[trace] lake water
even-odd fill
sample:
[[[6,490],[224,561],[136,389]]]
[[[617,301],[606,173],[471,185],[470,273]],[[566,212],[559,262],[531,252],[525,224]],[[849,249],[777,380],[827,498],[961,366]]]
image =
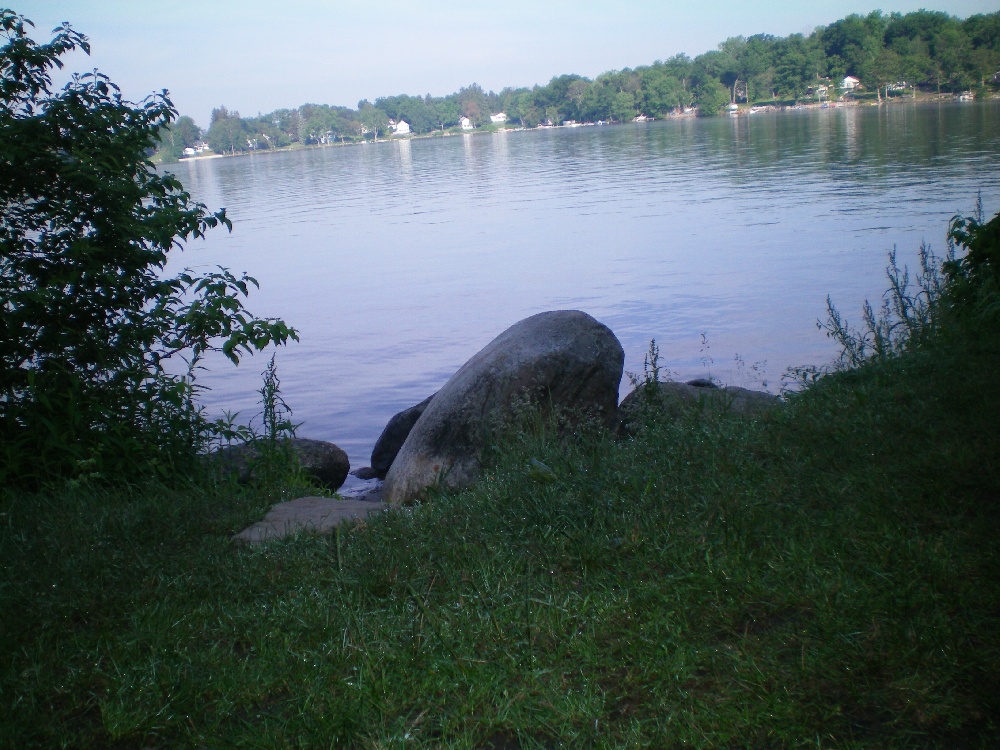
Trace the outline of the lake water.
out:
[[[882,294],[887,251],[894,247],[912,268],[922,239],[943,253],[949,218],[972,210],[978,190],[990,215],[1000,208],[1000,101],[986,103],[901,105],[764,113],[747,116],[471,135],[195,161],[170,167],[197,199],[212,208],[225,207],[235,227],[192,244],[172,262],[203,269],[220,265],[255,276],[262,285],[247,304],[256,315],[280,316],[299,330],[302,340],[278,351],[277,362],[282,391],[302,436],[334,441],[348,452],[354,467],[367,465],[372,445],[391,415],[436,391],[465,361],[511,324],[542,310],[584,309],[615,331],[626,352],[626,371],[639,372],[651,338],[658,340],[662,364],[678,379],[709,376],[726,383],[779,389],[786,367],[830,362],[836,349],[817,327],[828,293],[847,318],[857,321],[861,303]],[[259,412],[257,389],[267,358],[259,355],[234,368],[214,358],[198,381],[211,389],[203,399],[212,414],[235,409],[245,418]]]

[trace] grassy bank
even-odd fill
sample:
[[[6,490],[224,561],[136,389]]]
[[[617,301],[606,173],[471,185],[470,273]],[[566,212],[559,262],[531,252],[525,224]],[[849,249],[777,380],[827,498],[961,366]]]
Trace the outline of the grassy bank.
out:
[[[562,439],[543,425],[514,434],[480,486],[327,538],[301,537],[257,548],[235,547],[229,538],[281,497],[219,485],[4,495],[0,509],[0,747],[477,747],[990,747],[1000,732],[1000,600],[997,546],[1000,437],[997,326],[956,324],[939,327],[918,349],[821,380],[775,413],[752,419],[687,410],[676,421],[654,420],[627,441],[592,432]],[[531,458],[546,463],[553,475],[527,470]]]

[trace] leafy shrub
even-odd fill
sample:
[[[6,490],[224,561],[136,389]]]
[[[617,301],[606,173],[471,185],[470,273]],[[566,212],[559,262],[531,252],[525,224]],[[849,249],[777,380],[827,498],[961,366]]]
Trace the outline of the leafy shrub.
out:
[[[211,428],[194,402],[193,369],[206,352],[219,349],[236,364],[241,356],[297,336],[282,320],[256,318],[242,307],[254,279],[222,268],[200,276],[186,270],[172,277],[164,275],[168,252],[220,225],[232,228],[223,210],[213,213],[194,201],[172,174],[157,175],[147,157],[177,113],[164,91],[136,104],[123,100],[117,86],[98,72],[75,76],[61,91],[53,92],[50,71],[63,66],[58,57],[77,48],[89,53],[87,38],[63,23],[49,44],[38,44],[26,35],[31,22],[9,10],[0,10],[0,33],[7,39],[0,51],[0,446],[0,482],[32,483],[81,473],[117,477],[153,468],[167,474],[172,464],[197,452]]]
[[[943,268],[949,284],[948,301],[958,308],[974,307],[978,316],[989,315],[996,316],[1000,311],[1000,240],[1000,213],[988,222],[984,222],[982,202],[979,197],[973,217],[954,216],[949,233],[949,247],[964,247],[965,253],[953,252]]]

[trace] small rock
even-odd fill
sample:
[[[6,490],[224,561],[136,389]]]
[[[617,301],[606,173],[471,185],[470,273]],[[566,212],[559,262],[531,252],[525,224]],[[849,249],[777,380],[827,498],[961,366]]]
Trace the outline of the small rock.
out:
[[[371,467],[375,472],[375,476],[384,479],[392,464],[413,427],[436,394],[433,394],[418,404],[394,415],[389,421],[375,444],[371,456]]]
[[[718,385],[710,379],[706,378],[698,378],[686,382],[686,384],[697,388],[718,388]]]
[[[354,499],[348,500],[317,497],[303,497],[273,506],[263,520],[234,535],[233,540],[242,543],[254,544],[282,538],[304,531],[311,531],[317,533],[328,533],[345,521],[364,521],[372,514],[387,509],[385,503]]]
[[[303,470],[323,487],[336,491],[343,484],[350,469],[349,457],[341,448],[330,442],[300,438],[292,438],[288,441]],[[253,443],[224,447],[210,455],[220,464],[224,470],[235,474],[239,483],[247,483],[253,478],[255,464],[260,457],[259,446]]]
[[[644,412],[653,414],[658,419],[676,419],[682,411],[700,403],[715,412],[730,412],[740,414],[752,414],[774,407],[780,403],[779,397],[769,393],[735,386],[699,385],[704,379],[687,382],[663,381],[654,384],[642,384],[626,396],[619,406],[619,434],[631,434]]]

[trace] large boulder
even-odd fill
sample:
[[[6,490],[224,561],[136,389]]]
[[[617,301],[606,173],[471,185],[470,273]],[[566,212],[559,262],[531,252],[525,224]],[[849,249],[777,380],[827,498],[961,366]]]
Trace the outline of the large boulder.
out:
[[[611,330],[581,311],[554,311],[534,315],[507,329],[457,371],[427,406],[409,434],[390,469],[385,482],[385,498],[391,505],[411,502],[435,484],[456,488],[470,485],[479,477],[484,446],[502,423],[513,416],[516,407],[527,399],[543,408],[574,414],[590,414],[612,427],[616,419],[618,391],[624,360],[623,348]]]
[[[333,443],[303,438],[292,438],[286,443],[303,470],[321,486],[334,491],[342,486],[351,467],[346,452]],[[251,442],[220,449],[211,455],[225,471],[234,474],[240,483],[246,483],[252,479],[261,458],[260,448],[257,443]]]
[[[625,397],[619,407],[619,432],[632,433],[646,416],[653,419],[676,418],[686,409],[699,408],[715,413],[727,412],[741,414],[755,414],[773,407],[780,403],[779,397],[763,391],[756,391],[736,386],[721,387],[706,379],[698,379],[684,383],[672,381],[661,381],[653,383],[642,383]]]
[[[371,456],[371,467],[376,477],[384,479],[410,432],[434,396],[434,394],[416,405],[394,415],[389,421],[375,444]]]

